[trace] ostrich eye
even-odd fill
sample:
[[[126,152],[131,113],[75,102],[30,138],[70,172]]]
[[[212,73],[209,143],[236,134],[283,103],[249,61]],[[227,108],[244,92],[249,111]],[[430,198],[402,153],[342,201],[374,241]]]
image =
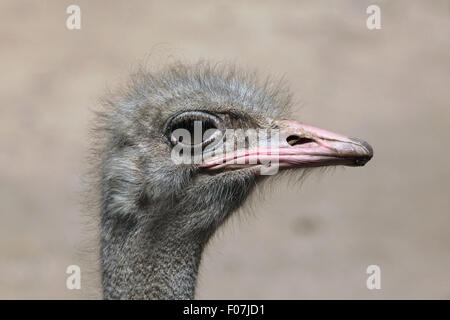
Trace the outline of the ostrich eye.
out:
[[[222,119],[212,114],[200,111],[189,111],[178,114],[170,118],[166,124],[166,128],[165,130],[166,136],[172,145],[181,144],[193,147],[201,147],[203,148],[217,140],[222,136],[223,130]]]

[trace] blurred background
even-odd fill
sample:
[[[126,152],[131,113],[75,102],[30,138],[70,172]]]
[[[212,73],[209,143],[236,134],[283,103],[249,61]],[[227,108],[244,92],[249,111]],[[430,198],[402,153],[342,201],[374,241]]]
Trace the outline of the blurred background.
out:
[[[198,298],[309,299],[450,298],[450,172],[449,167],[450,85],[450,1],[175,1],[21,1],[5,0],[0,2],[0,252],[0,298],[54,299],[100,298],[97,278],[83,258],[85,239],[95,236],[95,228],[87,226],[82,207],[82,178],[87,169],[86,158],[89,148],[88,127],[99,97],[126,80],[129,72],[144,58],[152,66],[176,59],[195,62],[199,58],[217,61],[230,60],[263,74],[285,75],[298,102],[294,117],[303,122],[367,140],[375,149],[375,157],[363,168],[341,168],[308,177],[302,186],[283,184],[266,193],[264,201],[253,201],[255,214],[235,219],[220,231],[207,248],[199,275]],[[82,290],[66,290],[66,267],[72,264],[82,265]],[[81,7],[81,30],[68,30],[66,8],[73,3]],[[368,30],[366,9],[372,3],[381,7],[381,30]],[[381,290],[368,290],[366,268],[373,263],[381,268]]]

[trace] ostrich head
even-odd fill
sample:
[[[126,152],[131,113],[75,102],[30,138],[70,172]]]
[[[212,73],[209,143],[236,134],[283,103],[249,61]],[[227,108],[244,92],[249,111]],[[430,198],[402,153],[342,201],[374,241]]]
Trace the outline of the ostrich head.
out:
[[[336,165],[362,166],[372,157],[372,149],[366,142],[333,133],[297,122],[289,119],[290,95],[282,84],[268,81],[260,84],[253,74],[244,74],[231,67],[221,67],[201,63],[194,65],[175,64],[155,73],[141,72],[133,77],[128,86],[117,95],[107,100],[108,109],[100,114],[104,140],[99,141],[101,152],[100,180],[101,216],[101,253],[103,289],[105,298],[193,298],[197,272],[203,248],[212,234],[245,200],[256,184],[261,180],[280,170]],[[249,139],[247,132],[257,133],[256,139]]]

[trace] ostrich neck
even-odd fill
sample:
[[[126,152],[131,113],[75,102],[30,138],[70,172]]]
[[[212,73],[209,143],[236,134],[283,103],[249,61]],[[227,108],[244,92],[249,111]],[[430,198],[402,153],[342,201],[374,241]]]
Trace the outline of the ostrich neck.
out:
[[[195,294],[196,279],[203,249],[208,239],[191,236],[180,236],[176,231],[174,226],[160,225],[154,229],[137,221],[114,221],[102,220],[101,245],[102,279],[104,299],[193,299]]]

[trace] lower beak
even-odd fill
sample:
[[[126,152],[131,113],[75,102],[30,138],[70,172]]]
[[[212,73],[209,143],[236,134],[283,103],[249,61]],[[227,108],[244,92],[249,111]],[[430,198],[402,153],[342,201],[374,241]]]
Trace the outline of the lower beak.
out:
[[[373,149],[368,143],[362,140],[341,135],[295,121],[287,120],[273,122],[279,128],[278,135],[270,135],[277,141],[267,141],[264,148],[257,146],[237,150],[218,157],[214,157],[206,160],[199,166],[211,171],[229,169],[236,169],[246,167],[257,167],[270,162],[271,164],[276,163],[280,169],[314,167],[339,165],[354,166],[363,166],[373,157]]]

